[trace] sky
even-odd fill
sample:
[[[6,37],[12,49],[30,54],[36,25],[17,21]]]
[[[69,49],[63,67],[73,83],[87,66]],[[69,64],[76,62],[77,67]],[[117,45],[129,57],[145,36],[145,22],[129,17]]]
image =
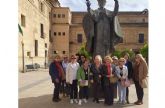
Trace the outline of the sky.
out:
[[[118,0],[119,4],[119,11],[141,11],[147,8],[148,10],[148,0]],[[86,11],[87,9],[86,4],[86,0],[59,0],[60,3],[62,7],[69,7],[71,11]],[[114,0],[105,0],[107,1],[105,7],[106,8],[109,10],[113,11],[114,7]],[[91,3],[91,8],[93,9],[97,9],[98,7],[97,0],[89,0]]]

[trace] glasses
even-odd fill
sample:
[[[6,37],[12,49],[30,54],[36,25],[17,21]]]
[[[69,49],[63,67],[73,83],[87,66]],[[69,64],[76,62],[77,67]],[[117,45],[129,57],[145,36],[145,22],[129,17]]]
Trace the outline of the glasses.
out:
[[[126,62],[124,61],[118,61],[121,62]]]

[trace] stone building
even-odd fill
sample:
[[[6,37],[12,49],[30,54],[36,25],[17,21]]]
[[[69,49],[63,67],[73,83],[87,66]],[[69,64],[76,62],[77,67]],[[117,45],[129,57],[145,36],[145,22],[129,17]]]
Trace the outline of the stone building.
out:
[[[32,64],[36,63],[43,67],[45,64],[49,64],[54,54],[58,54],[62,56],[69,56],[78,52],[80,48],[86,41],[84,31],[82,25],[82,20],[86,12],[71,12],[69,7],[61,7],[59,1],[60,0],[18,0],[18,23],[22,29],[23,35],[19,32],[18,41],[18,64],[20,72],[23,68],[23,57],[24,59],[24,65]],[[119,12],[118,17],[119,15],[119,21],[121,25],[123,33],[123,42],[117,45],[116,48],[118,50],[131,49],[135,51],[140,49],[144,44],[144,43],[148,43],[148,12],[149,11],[145,10],[141,12]],[[22,43],[24,43],[24,49],[22,49]],[[24,51],[24,57],[22,56]]]
[[[57,53],[61,55],[67,55],[69,56],[77,53],[82,45],[83,44],[87,41],[86,40],[84,32],[82,25],[82,20],[86,12],[70,12],[69,8],[59,7],[61,8],[55,8],[52,10],[57,10],[52,12],[52,19],[54,22],[52,25],[53,27],[51,35],[53,40],[53,44],[52,53],[50,54],[55,54]],[[143,43],[148,43],[148,10],[143,10],[145,11],[133,12],[120,12],[118,13],[119,21],[120,22],[123,34],[123,42],[118,44],[119,45],[115,46],[117,50],[132,49],[133,51],[137,51],[145,44]],[[62,34],[64,33],[65,35]]]
[[[61,5],[60,4],[58,1],[59,0],[18,0],[18,23],[20,26],[23,32],[23,37],[21,33],[19,33],[18,42],[18,65],[19,71],[22,71],[23,67],[23,51],[24,53],[24,63],[25,65],[37,63],[41,66],[43,66],[48,63],[48,57],[49,43],[50,29],[51,31],[50,24],[51,23],[50,20],[51,10],[53,7],[57,7]],[[22,43],[24,43],[24,49],[22,49]]]

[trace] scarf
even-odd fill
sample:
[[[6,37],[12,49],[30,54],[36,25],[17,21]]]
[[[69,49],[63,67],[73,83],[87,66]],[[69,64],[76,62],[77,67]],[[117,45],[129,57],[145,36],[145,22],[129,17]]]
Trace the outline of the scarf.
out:
[[[107,74],[109,75],[109,79],[110,79],[111,73],[111,65],[110,64],[106,64],[108,73]]]
[[[59,62],[55,61],[55,64],[59,73],[59,77],[61,78],[61,76],[63,80],[64,74],[63,70]]]

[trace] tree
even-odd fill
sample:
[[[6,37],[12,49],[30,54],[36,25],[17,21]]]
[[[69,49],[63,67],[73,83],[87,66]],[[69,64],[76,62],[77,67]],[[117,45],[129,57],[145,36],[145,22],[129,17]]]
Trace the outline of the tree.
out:
[[[146,58],[147,61],[148,59],[148,44],[146,44],[140,49],[140,53],[144,56],[142,57]]]

